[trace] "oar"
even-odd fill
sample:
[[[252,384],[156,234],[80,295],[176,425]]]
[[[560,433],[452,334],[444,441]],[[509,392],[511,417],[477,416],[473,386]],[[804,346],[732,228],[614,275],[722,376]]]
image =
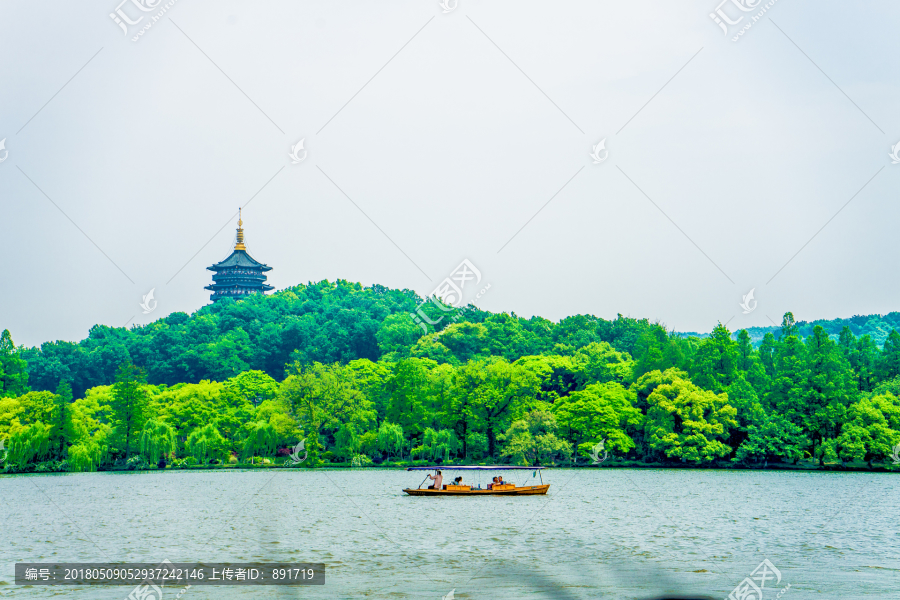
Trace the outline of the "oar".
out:
[[[423,480],[418,487],[420,489],[422,484],[424,484],[426,480],[427,482],[428,476],[427,474],[425,479],[423,479]]]

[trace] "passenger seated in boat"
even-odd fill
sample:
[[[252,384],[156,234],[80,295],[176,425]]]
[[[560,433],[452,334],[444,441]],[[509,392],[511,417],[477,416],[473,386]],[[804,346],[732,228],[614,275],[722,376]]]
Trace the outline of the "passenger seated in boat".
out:
[[[436,476],[427,475],[428,478],[434,480],[434,484],[428,487],[428,489],[432,489],[441,490],[442,488],[442,475],[440,470],[436,470]]]
[[[497,484],[500,485],[504,485],[507,483],[503,481],[502,476],[498,476],[497,480]]]
[[[493,485],[499,484],[498,483],[498,479],[495,475],[492,480],[492,483],[487,485],[487,489],[489,490],[492,489]]]
[[[461,476],[457,476],[453,481],[453,485],[460,486],[462,486],[463,485]]]

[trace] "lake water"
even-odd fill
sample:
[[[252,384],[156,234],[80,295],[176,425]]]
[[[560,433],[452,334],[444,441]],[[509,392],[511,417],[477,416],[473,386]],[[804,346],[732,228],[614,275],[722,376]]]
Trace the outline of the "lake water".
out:
[[[194,586],[181,597],[185,600],[208,598],[440,598],[455,589],[455,598],[646,598],[663,592],[702,593],[723,599],[766,558],[781,572],[781,583],[768,580],[765,598],[773,598],[789,584],[783,600],[807,598],[844,600],[898,598],[900,581],[900,478],[892,474],[741,471],[617,469],[547,470],[542,476],[551,486],[547,497],[426,498],[405,496],[400,488],[417,486],[425,474],[390,470],[187,471],[1,476],[0,595],[11,598],[126,598],[132,587],[15,587],[14,562],[293,562],[320,562],[326,564],[326,585],[297,588]]]

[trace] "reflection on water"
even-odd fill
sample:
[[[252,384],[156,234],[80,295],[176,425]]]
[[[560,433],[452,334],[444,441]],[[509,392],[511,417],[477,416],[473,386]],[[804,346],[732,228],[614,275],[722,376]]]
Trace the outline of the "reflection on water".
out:
[[[767,557],[782,573],[781,586],[792,584],[784,599],[826,596],[841,599],[894,597],[900,580],[899,478],[890,474],[677,470],[557,470],[543,474],[551,489],[546,497],[407,497],[399,490],[418,484],[420,474],[392,470],[318,471],[174,471],[154,473],[1,476],[0,595],[32,598],[126,598],[127,587],[13,587],[13,562],[110,562],[273,561],[326,563],[326,586],[297,588],[193,586],[182,598],[441,598],[454,589],[454,598],[643,598],[666,592],[707,594],[722,599]],[[765,598],[774,598],[776,589],[770,581]]]

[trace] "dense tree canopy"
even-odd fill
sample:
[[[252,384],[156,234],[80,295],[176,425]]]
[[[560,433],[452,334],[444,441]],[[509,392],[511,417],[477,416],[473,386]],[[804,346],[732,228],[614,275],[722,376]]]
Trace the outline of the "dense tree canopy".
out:
[[[585,464],[600,446],[615,457],[646,462],[701,464],[795,462],[892,464],[900,446],[900,336],[893,328],[873,336],[873,319],[808,325],[786,313],[778,330],[732,332],[720,323],[705,337],[677,334],[656,323],[619,316],[613,321],[580,314],[556,322],[467,308],[452,315],[434,303],[422,305],[430,319],[416,323],[411,315],[423,300],[411,291],[324,281],[238,301],[224,300],[189,315],[176,312],[148,325],[128,329],[94,326],[82,342],[48,342],[37,348],[16,348],[8,330],[0,336],[0,439],[9,440],[7,469],[30,469],[53,461],[73,471],[168,461],[183,464],[281,460],[310,467],[327,461],[363,464],[385,460],[504,461],[519,464]],[[891,314],[877,323],[894,322]]]

